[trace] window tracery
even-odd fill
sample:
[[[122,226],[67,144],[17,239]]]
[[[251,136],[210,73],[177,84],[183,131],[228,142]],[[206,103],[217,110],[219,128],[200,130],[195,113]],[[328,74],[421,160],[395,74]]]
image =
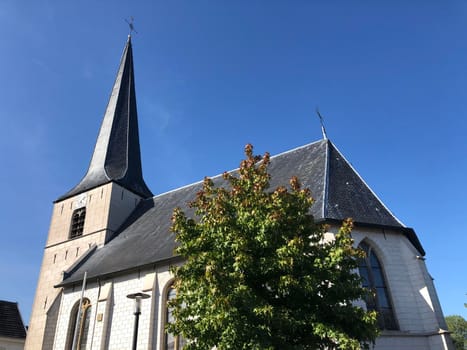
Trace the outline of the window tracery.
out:
[[[378,325],[380,329],[393,330],[397,330],[398,328],[395,318],[384,274],[382,265],[375,252],[369,244],[363,241],[358,247],[366,253],[366,257],[359,260],[359,273],[363,280],[362,285],[369,290],[365,299],[366,306],[368,310],[375,310],[378,314]]]

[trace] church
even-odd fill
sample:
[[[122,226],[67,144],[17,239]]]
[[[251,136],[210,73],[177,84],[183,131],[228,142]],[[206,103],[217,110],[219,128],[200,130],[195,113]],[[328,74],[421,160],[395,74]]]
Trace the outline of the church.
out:
[[[184,339],[165,333],[165,325],[171,316],[166,303],[174,294],[170,265],[183,264],[183,258],[174,255],[175,241],[169,230],[173,208],[178,206],[184,208],[200,189],[201,181],[161,194],[154,195],[143,180],[139,140],[131,36],[128,36],[115,81],[87,172],[77,185],[55,200],[26,341],[25,349],[128,349],[136,345],[138,349],[171,350],[181,349]],[[375,194],[332,142],[325,138],[271,157],[271,188],[287,184],[291,176],[297,176],[304,187],[310,188],[315,198],[312,213],[316,221],[328,225],[328,234],[335,234],[343,220],[349,217],[354,220],[353,240],[368,254],[358,270],[366,286],[375,291],[375,297],[362,303],[362,307],[376,310],[381,331],[374,348],[378,350],[389,349],[453,349],[433,282],[424,262],[425,251],[414,230],[397,219]],[[135,295],[142,296],[138,312],[133,311]],[[133,334],[134,323],[138,330],[136,339]]]

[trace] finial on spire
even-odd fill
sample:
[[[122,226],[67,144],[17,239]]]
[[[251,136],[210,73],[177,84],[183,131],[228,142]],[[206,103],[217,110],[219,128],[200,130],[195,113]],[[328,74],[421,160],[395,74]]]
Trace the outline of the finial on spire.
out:
[[[324,120],[322,116],[319,111],[318,107],[316,107],[316,112],[320,120],[322,135],[323,135],[323,139],[327,140],[328,139],[327,136],[324,124]]]
[[[130,16],[130,20],[126,19],[125,20],[129,26],[130,30],[129,33],[129,37],[131,37],[131,35],[134,31],[137,35],[138,33],[134,28],[134,17],[132,16]]]

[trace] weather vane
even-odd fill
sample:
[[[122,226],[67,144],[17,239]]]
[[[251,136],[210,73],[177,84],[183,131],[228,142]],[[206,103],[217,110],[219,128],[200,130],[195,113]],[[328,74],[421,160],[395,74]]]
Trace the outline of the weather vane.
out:
[[[321,128],[323,137],[326,141],[328,139],[327,136],[324,124],[324,119],[320,113],[318,107],[316,107],[316,112],[320,120]]]
[[[133,32],[137,34],[139,33],[134,29],[134,17],[132,16],[130,16],[130,20],[126,19],[124,20],[128,23],[130,30],[129,35],[130,37]]]

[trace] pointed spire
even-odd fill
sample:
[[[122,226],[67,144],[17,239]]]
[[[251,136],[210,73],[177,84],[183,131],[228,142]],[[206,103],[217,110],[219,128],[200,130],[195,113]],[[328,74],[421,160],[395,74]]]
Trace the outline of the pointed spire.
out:
[[[128,39],[124,49],[116,79],[112,91],[107,107],[87,173],[77,186],[57,200],[58,201],[110,182],[115,182],[127,189],[145,198],[153,196],[145,183],[142,174],[137,115],[131,35]]]

